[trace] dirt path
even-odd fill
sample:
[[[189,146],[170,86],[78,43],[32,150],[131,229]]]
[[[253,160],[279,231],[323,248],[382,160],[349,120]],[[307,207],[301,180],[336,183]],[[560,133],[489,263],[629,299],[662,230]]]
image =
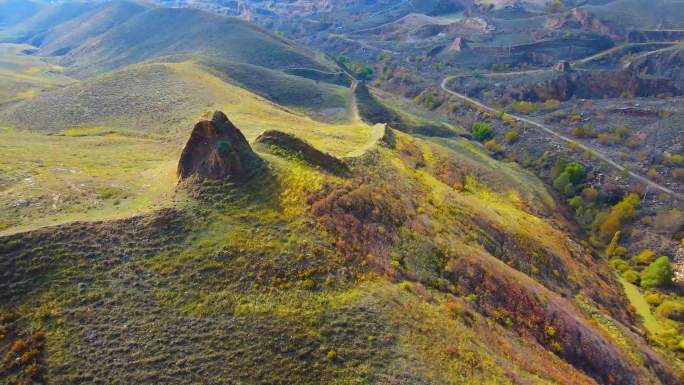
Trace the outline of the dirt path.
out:
[[[644,183],[648,186],[665,193],[677,199],[684,201],[684,194],[681,194],[648,179],[627,169],[622,165],[611,159],[607,155],[592,147],[574,140],[557,132],[552,128],[543,124],[524,117],[511,114],[507,114],[515,120],[537,128],[548,134],[553,136],[567,143],[576,143],[579,148],[592,152],[598,158],[619,171],[626,172],[632,177],[637,180]],[[462,100],[466,101],[475,105],[486,111],[498,114],[499,110],[486,105],[481,102],[467,96],[451,90],[447,88],[447,84],[451,77],[447,77],[441,82],[440,86],[442,90]]]
[[[358,81],[352,78],[352,82],[350,88],[351,92],[350,103],[350,109],[351,121],[356,124],[363,123],[359,112],[357,99],[356,96],[356,89],[358,86]]]

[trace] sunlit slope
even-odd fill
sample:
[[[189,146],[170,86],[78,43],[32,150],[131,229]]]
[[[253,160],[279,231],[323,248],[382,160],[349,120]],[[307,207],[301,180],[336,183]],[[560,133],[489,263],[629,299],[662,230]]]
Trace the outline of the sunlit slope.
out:
[[[207,72],[203,67],[190,63],[154,64],[136,66],[70,85],[66,87],[8,107],[0,112],[0,121],[3,125],[24,129],[57,133],[70,128],[104,127],[105,129],[123,131],[138,135],[164,137],[168,139],[184,138],[190,126],[207,112],[217,109],[224,110],[249,137],[253,138],[263,130],[270,128],[293,132],[299,131],[312,139],[323,131],[317,127],[328,127],[327,124],[317,122],[300,113],[285,108],[229,83]],[[327,151],[346,152],[344,141],[357,135],[351,130],[340,133],[343,143],[325,146]],[[347,107],[343,102],[346,97],[347,90],[336,86],[334,90],[339,101],[337,108]]]
[[[684,5],[681,1],[661,0],[614,0],[601,5],[587,6],[586,9],[612,25],[622,30],[639,29],[666,29],[673,28],[680,29],[684,28],[682,24],[682,17],[684,14]]]
[[[293,133],[325,151],[338,156],[343,156],[367,144],[371,137],[370,127],[362,124],[343,123],[329,124],[314,120],[303,114],[275,104],[255,94],[225,82],[191,63],[142,65],[67,86],[9,106],[0,113],[0,126],[8,127],[2,134],[3,158],[0,162],[3,177],[0,195],[1,219],[4,228],[27,227],[71,220],[129,215],[163,203],[175,186],[175,168],[183,145],[195,123],[215,110],[223,110],[251,141],[264,130],[273,129]]]
[[[46,62],[40,58],[24,53],[33,48],[29,45],[21,44],[0,44],[0,104],[15,100],[28,99],[33,98],[41,92],[59,87],[72,81],[63,74],[63,68]]]
[[[225,382],[238,377],[249,383],[292,384],[426,383],[459,384],[679,384],[663,361],[627,325],[632,318],[607,267],[561,229],[562,219],[554,214],[543,184],[517,167],[491,159],[467,142],[438,144],[396,132],[396,146],[376,146],[352,163],[350,176],[334,176],[294,159],[262,153],[269,166],[242,184],[206,183],[193,203],[141,217],[102,223],[76,223],[0,238],[1,267],[13,266],[13,273],[0,282],[0,295],[12,314],[45,331],[46,348],[41,362],[49,379],[59,383],[88,378],[95,382]],[[488,187],[496,178],[506,182]],[[527,186],[515,182],[527,179]]]

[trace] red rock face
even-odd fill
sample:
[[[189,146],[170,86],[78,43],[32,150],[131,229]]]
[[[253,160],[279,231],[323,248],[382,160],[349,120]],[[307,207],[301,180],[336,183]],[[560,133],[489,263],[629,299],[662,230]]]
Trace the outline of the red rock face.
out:
[[[260,163],[258,156],[253,152],[244,136],[228,119],[222,112],[216,111],[210,121],[201,121],[196,124],[188,141],[181,155],[177,171],[178,179],[183,180],[193,175],[197,175],[216,180],[231,179],[238,179],[246,176],[255,167]]]

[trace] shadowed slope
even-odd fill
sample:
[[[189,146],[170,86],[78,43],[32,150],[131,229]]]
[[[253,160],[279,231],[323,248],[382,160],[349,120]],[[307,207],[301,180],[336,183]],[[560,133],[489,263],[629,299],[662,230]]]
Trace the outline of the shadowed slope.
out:
[[[126,22],[133,17],[152,8],[151,4],[126,0],[117,0],[109,2],[105,2],[96,8],[64,23],[59,24],[40,35],[35,42],[39,44],[38,55],[64,55],[70,50],[82,44],[90,38],[96,37]]]
[[[324,65],[312,58],[313,54],[258,27],[241,20],[190,9],[157,8],[138,14],[122,24],[97,37],[90,39],[79,47],[72,50],[62,60],[63,65],[71,66],[73,72],[82,77],[122,67],[127,65],[172,55],[193,55],[255,65],[273,69],[284,69],[290,67],[306,67],[324,69]]]
[[[321,169],[327,170],[335,174],[341,174],[347,172],[348,168],[342,161],[328,154],[318,150],[306,142],[293,135],[273,130],[269,130],[261,134],[256,138],[255,143],[266,147],[264,148],[279,155],[283,155],[289,158],[301,160]]]

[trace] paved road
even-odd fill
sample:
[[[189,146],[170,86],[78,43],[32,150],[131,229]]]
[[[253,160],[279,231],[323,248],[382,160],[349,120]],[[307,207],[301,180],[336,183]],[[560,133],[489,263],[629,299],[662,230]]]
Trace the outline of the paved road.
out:
[[[614,168],[622,172],[628,172],[630,176],[652,188],[665,193],[677,199],[684,201],[684,194],[681,194],[648,179],[640,175],[628,170],[622,165],[609,158],[608,156],[596,149],[572,139],[557,132],[548,126],[530,119],[508,113],[514,120],[525,123],[533,127],[540,129],[546,133],[568,143],[577,143],[578,147],[591,152],[598,158]],[[451,77],[447,77],[442,81],[440,86],[442,90],[460,99],[473,104],[489,112],[497,113],[500,111],[481,102],[467,96],[451,90],[447,88],[447,84]]]

